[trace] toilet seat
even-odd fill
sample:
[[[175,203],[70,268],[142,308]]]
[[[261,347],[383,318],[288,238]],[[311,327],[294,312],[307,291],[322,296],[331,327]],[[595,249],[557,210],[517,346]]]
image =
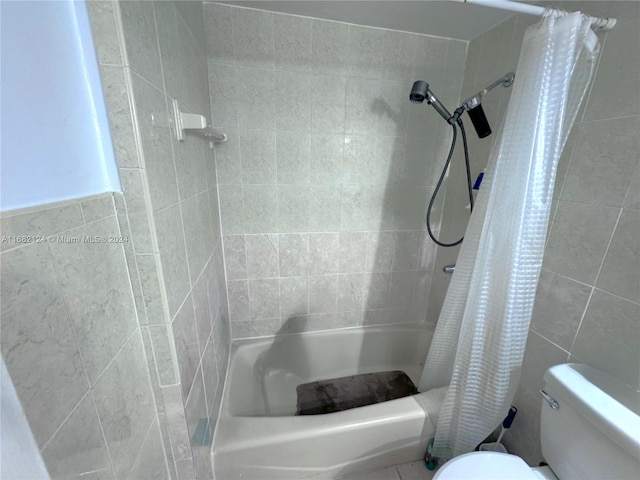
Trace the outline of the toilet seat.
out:
[[[519,457],[509,454],[493,452],[472,452],[455,458],[444,464],[437,472],[433,480],[537,480],[538,478],[527,464]]]

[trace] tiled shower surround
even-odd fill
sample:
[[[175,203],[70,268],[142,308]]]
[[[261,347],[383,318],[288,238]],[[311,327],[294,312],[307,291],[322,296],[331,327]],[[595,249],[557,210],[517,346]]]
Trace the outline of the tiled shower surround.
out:
[[[544,372],[551,365],[568,362],[583,362],[605,371],[638,388],[640,381],[640,98],[640,4],[636,2],[588,2],[557,2],[551,6],[585,11],[594,16],[616,17],[619,22],[611,32],[598,34],[602,44],[602,53],[593,83],[559,162],[545,254],[526,349],[520,385],[514,401],[520,412],[505,437],[507,447],[536,467],[541,460],[539,440],[540,389]],[[466,98],[506,72],[516,68],[524,31],[536,18],[518,15],[469,42],[462,96]],[[468,215],[464,208],[465,191],[451,182],[445,202],[442,229],[453,237],[464,232]],[[510,90],[498,88],[483,99],[484,108],[496,132],[506,109]],[[474,174],[486,165],[490,144],[472,134],[470,140]],[[439,310],[448,281],[444,274],[435,273],[429,307]],[[438,249],[436,265],[456,262],[457,249]],[[451,171],[454,182],[462,180],[463,168]]]
[[[227,132],[230,141],[215,147],[232,333],[234,338],[384,323],[425,321],[435,250],[425,231],[424,219],[429,195],[435,185],[450,134],[447,124],[424,105],[410,105],[408,94],[414,79],[425,78],[448,106],[458,103],[466,51],[466,42],[263,11],[204,3],[210,88],[214,124]],[[437,205],[434,214],[436,229],[442,209]]]
[[[449,278],[439,268],[456,261],[457,249],[435,249],[424,232],[424,214],[450,141],[448,127],[431,108],[407,102],[412,81],[423,78],[448,108],[516,66],[523,30],[535,19],[519,15],[469,42],[420,35],[200,2],[90,1],[89,9],[124,195],[104,195],[2,215],[2,235],[34,235],[70,238],[87,234],[129,238],[128,242],[107,244],[43,243],[1,245],[2,355],[52,477],[146,478],[211,479],[210,445],[225,377],[231,333],[235,338],[389,322],[436,321]],[[630,2],[572,2],[571,8],[619,18],[618,27],[603,35],[603,52],[592,89],[560,162],[547,247],[519,388],[514,403],[521,410],[505,440],[510,449],[535,465],[540,460],[538,430],[540,380],[546,367],[569,360],[587,362],[637,386],[640,304],[639,265],[640,111],[639,4]],[[445,240],[457,239],[467,224],[460,155],[435,210],[435,224]],[[183,143],[174,139],[169,104],[176,97],[185,111],[209,115],[230,140],[210,150],[208,143],[191,136]],[[498,88],[482,102],[496,132],[503,117],[510,91]],[[493,137],[479,140],[469,132],[473,174],[484,168]]]

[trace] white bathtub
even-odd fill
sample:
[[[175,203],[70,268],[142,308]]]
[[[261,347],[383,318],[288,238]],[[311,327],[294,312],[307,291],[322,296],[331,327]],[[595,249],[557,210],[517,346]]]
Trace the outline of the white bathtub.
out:
[[[217,480],[242,478],[251,480],[278,479],[331,478],[388,465],[414,461],[423,457],[428,441],[434,435],[439,407],[446,389],[440,389],[382,403],[324,415],[296,416],[296,385],[317,380],[378,371],[403,370],[417,385],[433,332],[429,326],[413,324],[377,326],[234,341],[227,380],[213,447],[213,460]]]

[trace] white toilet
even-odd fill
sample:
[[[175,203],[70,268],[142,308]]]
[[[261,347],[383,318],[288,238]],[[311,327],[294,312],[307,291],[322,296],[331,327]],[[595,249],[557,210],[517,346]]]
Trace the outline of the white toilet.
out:
[[[549,466],[531,468],[519,457],[505,453],[485,452],[475,452],[457,457],[444,464],[434,476],[434,480],[621,480],[640,479],[640,393],[607,374],[583,364],[563,364],[552,367],[545,373],[540,428],[542,454]]]

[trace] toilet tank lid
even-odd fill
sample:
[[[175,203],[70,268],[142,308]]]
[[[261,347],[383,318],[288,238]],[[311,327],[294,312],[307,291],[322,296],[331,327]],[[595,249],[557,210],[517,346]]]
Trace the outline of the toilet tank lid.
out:
[[[560,396],[564,402],[570,403],[572,408],[632,455],[637,456],[640,451],[640,394],[637,390],[606,373],[584,364],[561,364],[549,368],[544,376],[545,383],[554,394]],[[563,407],[561,401],[560,412]]]

